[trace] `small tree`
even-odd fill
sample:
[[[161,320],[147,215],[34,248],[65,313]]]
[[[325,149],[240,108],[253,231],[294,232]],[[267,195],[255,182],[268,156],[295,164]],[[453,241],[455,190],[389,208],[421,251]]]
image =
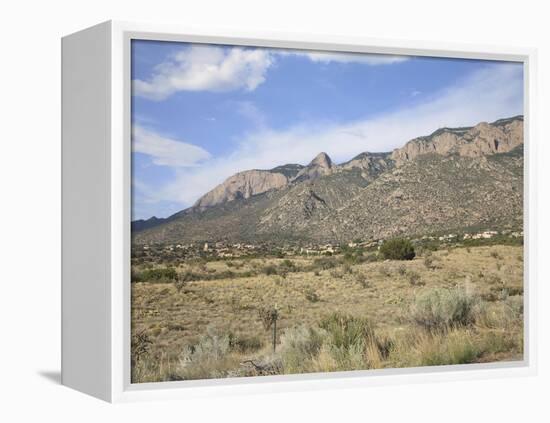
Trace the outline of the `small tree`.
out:
[[[415,256],[415,251],[413,246],[410,240],[406,239],[399,238],[395,238],[384,242],[380,248],[380,253],[384,259],[397,260],[412,260]]]
[[[273,351],[274,353],[276,348],[277,330],[277,321],[279,317],[279,311],[276,305],[273,307],[265,308],[261,307],[258,311],[259,316],[266,331],[272,328],[272,339]]]
[[[141,358],[148,354],[150,346],[153,344],[150,338],[143,329],[142,331],[136,333],[132,336],[131,343],[131,356],[132,366],[135,367],[137,363],[141,360]]]

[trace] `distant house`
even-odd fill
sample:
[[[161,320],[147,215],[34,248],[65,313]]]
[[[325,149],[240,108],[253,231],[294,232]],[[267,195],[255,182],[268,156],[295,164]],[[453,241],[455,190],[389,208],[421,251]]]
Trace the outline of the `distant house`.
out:
[[[457,236],[456,234],[445,234],[447,235],[440,236],[438,239],[441,241],[452,240],[458,237]]]
[[[326,253],[331,253],[331,254],[335,252],[334,248],[333,247],[331,244],[327,244],[321,247],[321,252]]]
[[[491,231],[486,231],[472,235],[471,238],[472,239],[489,239],[496,235],[498,235],[498,233],[499,232],[490,230]]]

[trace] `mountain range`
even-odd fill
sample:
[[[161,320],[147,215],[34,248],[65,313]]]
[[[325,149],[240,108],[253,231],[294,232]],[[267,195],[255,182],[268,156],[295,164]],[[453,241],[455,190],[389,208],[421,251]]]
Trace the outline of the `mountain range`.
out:
[[[246,170],[235,174],[197,200],[193,206],[164,219],[155,217],[132,222],[132,238],[135,243],[183,243],[204,241],[255,242],[286,243],[291,242],[347,242],[353,239],[381,239],[396,236],[409,236],[455,230],[520,228],[523,220],[523,115],[488,123],[482,122],[472,127],[442,128],[429,135],[413,139],[391,152],[377,153],[363,152],[345,163],[335,164],[326,153],[320,152],[308,165],[286,164],[267,170]]]

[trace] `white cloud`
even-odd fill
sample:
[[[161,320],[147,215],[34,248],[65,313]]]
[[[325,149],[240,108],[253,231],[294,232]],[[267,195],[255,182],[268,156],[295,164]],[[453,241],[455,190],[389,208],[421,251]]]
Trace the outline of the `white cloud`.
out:
[[[152,76],[149,80],[133,80],[133,86],[134,94],[154,100],[162,100],[179,91],[207,91],[220,92],[241,89],[252,91],[265,80],[265,72],[271,65],[273,60],[269,50],[263,49],[248,49],[237,47],[226,49],[215,46],[191,45],[168,58],[168,60],[156,66]]]
[[[327,64],[332,62],[345,63],[359,63],[367,65],[384,65],[402,62],[409,58],[405,56],[397,56],[373,54],[360,54],[259,48],[245,48],[239,47],[225,48],[209,45],[191,45],[170,56],[167,60],[156,66],[151,77],[147,80],[135,79],[133,83],[133,94],[139,96],[158,101],[163,100],[179,91],[201,91],[222,92],[243,89],[247,91],[253,91],[265,81],[267,71],[276,61],[279,56],[294,55],[304,57],[312,61]]]
[[[209,159],[211,156],[209,152],[200,147],[173,139],[162,136],[139,125],[134,124],[132,135],[132,145],[133,151],[145,154],[151,157],[152,162],[156,165],[162,166],[183,167],[195,166],[199,162]]]

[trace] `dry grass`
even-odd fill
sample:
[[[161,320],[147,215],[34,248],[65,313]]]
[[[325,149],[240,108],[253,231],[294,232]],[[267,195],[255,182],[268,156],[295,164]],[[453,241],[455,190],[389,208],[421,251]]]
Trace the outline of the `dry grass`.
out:
[[[189,281],[184,284],[139,282],[132,284],[132,334],[145,333],[150,341],[146,352],[134,365],[133,378],[136,382],[253,375],[257,374],[288,373],[462,363],[518,359],[522,353],[523,289],[522,248],[513,246],[490,246],[452,249],[434,252],[428,267],[422,257],[409,261],[366,262],[352,265],[321,263],[316,267],[312,258],[290,257],[292,265],[282,259],[271,258],[234,261],[193,262],[181,265],[176,269],[179,274],[190,272],[207,275],[231,271],[238,277]],[[434,290],[455,290],[458,286],[474,294],[479,301],[475,306],[475,319],[466,319],[463,325],[436,332],[423,329],[411,317],[411,308],[418,296]],[[369,322],[376,335],[342,352],[334,348],[333,343],[309,338],[322,337],[327,330],[319,325],[328,314],[342,312]],[[264,329],[257,311],[275,306],[279,309],[277,355],[271,353],[271,332]],[[288,344],[292,335],[297,343],[299,336],[306,339],[304,346],[310,356],[306,359],[290,359]],[[206,348],[215,336],[224,345],[227,336],[227,347],[218,350]],[[271,267],[279,270],[275,273],[261,270]]]

